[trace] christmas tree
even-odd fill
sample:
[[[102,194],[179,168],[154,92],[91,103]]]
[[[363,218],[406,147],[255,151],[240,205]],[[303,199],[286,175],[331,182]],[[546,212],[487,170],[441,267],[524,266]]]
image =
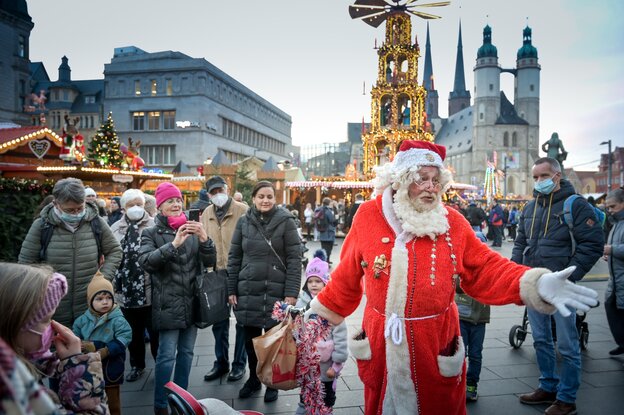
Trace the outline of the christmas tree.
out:
[[[120,150],[120,142],[114,127],[114,123],[112,117],[112,112],[109,112],[107,119],[92,139],[89,146],[88,153],[88,159],[97,167],[113,167],[120,168],[124,160],[124,156]]]

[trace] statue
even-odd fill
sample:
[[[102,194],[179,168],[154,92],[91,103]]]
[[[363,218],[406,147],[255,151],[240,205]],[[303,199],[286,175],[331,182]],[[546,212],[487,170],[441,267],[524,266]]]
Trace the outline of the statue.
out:
[[[547,157],[555,159],[560,163],[563,172],[563,161],[565,161],[567,157],[567,151],[565,151],[562,141],[559,138],[557,132],[554,132],[551,137],[548,141],[542,144],[542,151],[547,152]]]

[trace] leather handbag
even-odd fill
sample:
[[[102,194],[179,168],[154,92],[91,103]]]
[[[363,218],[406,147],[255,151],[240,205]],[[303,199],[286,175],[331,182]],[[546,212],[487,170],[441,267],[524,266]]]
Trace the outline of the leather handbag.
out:
[[[197,278],[196,290],[194,298],[194,302],[195,326],[202,329],[227,319],[230,317],[230,310],[228,302],[227,287],[227,270],[223,269],[211,271],[204,270]]]

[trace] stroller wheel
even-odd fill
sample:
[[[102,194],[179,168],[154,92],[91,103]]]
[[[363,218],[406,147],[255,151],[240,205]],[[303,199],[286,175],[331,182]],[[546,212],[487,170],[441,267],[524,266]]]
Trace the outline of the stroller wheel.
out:
[[[579,338],[580,348],[582,351],[586,351],[587,349],[589,336],[589,332],[587,324],[583,322],[580,328]]]
[[[514,349],[518,349],[523,343],[526,338],[527,332],[521,325],[515,325],[510,329],[509,336],[509,343]]]

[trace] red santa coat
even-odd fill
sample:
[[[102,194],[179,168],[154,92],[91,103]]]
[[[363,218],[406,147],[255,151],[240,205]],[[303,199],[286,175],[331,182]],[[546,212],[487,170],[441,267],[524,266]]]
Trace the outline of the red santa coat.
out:
[[[336,325],[358,308],[362,297],[361,278],[365,281],[367,301],[361,326],[367,338],[358,340],[352,336],[349,349],[356,359],[360,378],[365,386],[365,414],[465,414],[465,350],[461,339],[457,308],[454,302],[454,269],[461,277],[461,285],[465,292],[482,303],[496,305],[525,302],[544,312],[554,312],[554,308],[540,299],[536,290],[536,281],[547,269],[531,269],[514,263],[496,253],[478,240],[469,224],[460,213],[448,208],[450,246],[442,233],[437,237],[434,286],[430,282],[433,240],[428,237],[411,238],[401,237],[402,228],[392,209],[392,193],[389,187],[384,194],[360,207],[342,249],[340,263],[331,276],[331,280],[312,303],[312,309]],[[374,266],[375,260],[384,254],[388,263]],[[455,255],[457,264],[453,267],[451,255]]]

